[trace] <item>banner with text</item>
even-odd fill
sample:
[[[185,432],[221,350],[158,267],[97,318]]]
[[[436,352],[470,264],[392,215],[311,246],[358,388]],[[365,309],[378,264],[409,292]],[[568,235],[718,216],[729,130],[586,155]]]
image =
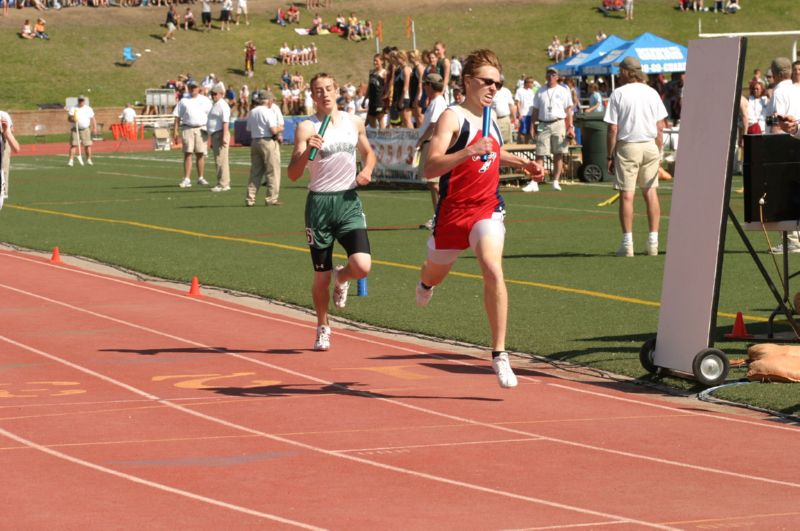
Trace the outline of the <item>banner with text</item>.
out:
[[[373,175],[374,182],[422,182],[417,173],[417,168],[415,162],[415,148],[419,135],[419,131],[415,129],[377,129],[367,128],[367,136],[372,148],[376,155],[377,163]]]

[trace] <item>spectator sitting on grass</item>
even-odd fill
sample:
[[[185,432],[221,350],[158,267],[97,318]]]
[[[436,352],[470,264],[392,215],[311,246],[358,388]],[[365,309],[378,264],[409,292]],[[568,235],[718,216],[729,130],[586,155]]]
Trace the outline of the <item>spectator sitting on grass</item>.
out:
[[[286,12],[281,8],[278,8],[275,19],[272,20],[277,24],[281,26],[286,26],[287,24]]]
[[[46,21],[42,18],[38,18],[34,28],[34,30],[36,37],[45,40],[49,40],[49,35],[45,32],[46,26]]]
[[[366,40],[374,38],[374,29],[371,20],[366,20],[362,27],[362,37]]]
[[[725,7],[725,13],[734,14],[738,12],[741,8],[739,4],[738,0],[728,0],[728,2]]]
[[[183,29],[187,31],[191,29],[195,29],[195,25],[196,27],[194,16],[191,10],[191,8],[187,7],[183,19]]]
[[[318,35],[323,28],[322,17],[317,13],[314,17],[312,21],[312,25],[308,32],[309,35]]]
[[[20,37],[24,39],[31,40],[35,39],[36,36],[31,27],[30,23],[28,19],[26,19],[21,29],[20,33]]]
[[[289,6],[286,12],[286,23],[293,23],[300,24],[300,10],[292,2]]]

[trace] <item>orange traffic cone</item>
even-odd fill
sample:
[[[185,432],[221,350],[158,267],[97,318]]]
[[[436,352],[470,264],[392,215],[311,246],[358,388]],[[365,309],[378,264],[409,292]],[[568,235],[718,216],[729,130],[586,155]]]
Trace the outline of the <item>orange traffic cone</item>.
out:
[[[735,339],[737,340],[752,339],[754,336],[748,333],[745,326],[743,318],[742,312],[737,312],[735,321],[732,332],[724,335],[728,339]]]
[[[200,288],[198,278],[197,276],[193,276],[191,283],[191,286],[188,295],[192,297],[199,297],[201,296],[200,292]]]
[[[60,256],[60,252],[58,247],[54,247],[52,252],[52,256],[51,257],[50,262],[58,264],[62,263]]]

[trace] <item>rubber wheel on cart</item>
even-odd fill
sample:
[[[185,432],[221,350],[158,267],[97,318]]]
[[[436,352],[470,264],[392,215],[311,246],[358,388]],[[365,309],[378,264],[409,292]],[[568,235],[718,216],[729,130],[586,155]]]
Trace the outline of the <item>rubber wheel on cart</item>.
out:
[[[697,381],[706,386],[712,387],[724,383],[729,370],[729,362],[727,357],[722,351],[713,348],[709,348],[701,351],[696,355],[692,363],[693,373]]]
[[[603,170],[599,165],[591,163],[587,163],[581,166],[579,174],[582,181],[587,182],[600,182],[603,178]]]
[[[654,352],[656,344],[656,338],[651,338],[644,343],[640,350],[639,359],[642,366],[647,372],[654,374],[659,371],[659,367],[654,364]]]

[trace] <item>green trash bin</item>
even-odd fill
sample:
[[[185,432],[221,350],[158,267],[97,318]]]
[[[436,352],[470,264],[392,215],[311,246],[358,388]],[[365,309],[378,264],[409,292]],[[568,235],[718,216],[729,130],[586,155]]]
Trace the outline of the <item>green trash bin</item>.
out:
[[[607,157],[607,132],[608,124],[603,121],[604,112],[593,112],[576,115],[574,121],[576,126],[581,129],[582,156],[583,162],[579,170],[579,178],[585,182],[597,182],[609,179]]]

